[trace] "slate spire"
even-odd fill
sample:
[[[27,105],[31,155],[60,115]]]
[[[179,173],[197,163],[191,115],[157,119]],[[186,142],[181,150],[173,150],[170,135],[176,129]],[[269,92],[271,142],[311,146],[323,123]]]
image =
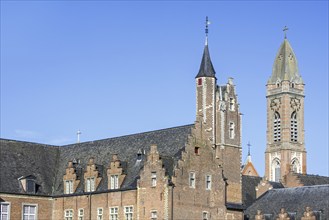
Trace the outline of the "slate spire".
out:
[[[209,52],[208,43],[208,25],[211,23],[208,21],[208,17],[206,17],[206,26],[205,31],[206,37],[204,50],[202,60],[201,62],[199,71],[196,77],[196,78],[201,77],[215,77],[215,71],[213,66],[211,60]]]
[[[272,74],[268,82],[270,84],[274,84],[281,81],[286,80],[296,83],[300,84],[304,83],[299,73],[298,69],[297,60],[292,48],[289,42],[286,37],[286,34],[283,42],[280,47],[276,57],[273,65]],[[287,30],[286,28],[283,30]]]

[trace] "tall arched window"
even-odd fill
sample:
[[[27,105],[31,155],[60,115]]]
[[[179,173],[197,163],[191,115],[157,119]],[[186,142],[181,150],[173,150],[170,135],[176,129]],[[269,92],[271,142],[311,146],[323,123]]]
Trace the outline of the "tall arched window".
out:
[[[300,164],[297,158],[294,158],[291,163],[292,169],[292,171],[296,173],[300,173]]]
[[[281,141],[281,127],[280,114],[277,112],[275,112],[274,115],[274,123],[273,127],[274,141],[275,142]]]
[[[281,178],[280,160],[277,158],[275,158],[272,162],[272,180],[276,182],[279,182]]]
[[[297,122],[297,115],[296,111],[294,111],[291,116],[291,130],[290,128],[291,134],[291,141],[293,142],[297,142],[298,133]]]

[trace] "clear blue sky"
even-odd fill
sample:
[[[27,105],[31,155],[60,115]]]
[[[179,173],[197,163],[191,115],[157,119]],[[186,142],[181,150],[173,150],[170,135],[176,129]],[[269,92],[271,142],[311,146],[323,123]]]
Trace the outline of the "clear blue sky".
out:
[[[194,78],[199,69],[204,43],[204,28],[205,16],[208,15],[211,22],[209,33],[209,46],[219,85],[227,82],[228,77],[233,77],[239,97],[240,108],[243,115],[243,162],[246,157],[248,140],[252,145],[253,162],[260,174],[264,175],[264,154],[266,143],[266,112],[265,85],[270,76],[275,56],[283,39],[282,29],[286,24],[289,28],[288,38],[298,59],[300,72],[306,84],[305,117],[306,146],[308,153],[308,173],[328,175],[328,1],[274,1],[270,2],[252,1],[207,1],[164,1],[160,2],[108,1],[1,1],[1,138],[60,145],[76,142],[76,133],[79,128],[82,132],[81,141],[88,141],[194,123],[195,117],[195,95]]]

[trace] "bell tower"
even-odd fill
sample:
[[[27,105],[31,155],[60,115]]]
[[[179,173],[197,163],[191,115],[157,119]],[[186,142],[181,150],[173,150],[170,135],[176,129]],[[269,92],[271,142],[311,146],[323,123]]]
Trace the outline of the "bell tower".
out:
[[[290,44],[285,35],[284,40],[281,45],[275,59],[271,76],[267,83],[267,145],[265,153],[265,175],[268,180],[273,181],[280,181],[285,175],[291,171],[306,174],[306,154],[304,136],[304,83],[298,70],[297,59]],[[288,30],[285,26],[284,31]]]

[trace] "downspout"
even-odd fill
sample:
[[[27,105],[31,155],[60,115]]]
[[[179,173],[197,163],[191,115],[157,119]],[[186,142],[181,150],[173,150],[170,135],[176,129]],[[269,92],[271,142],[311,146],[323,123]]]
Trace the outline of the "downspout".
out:
[[[171,220],[174,220],[174,185],[172,182],[171,189],[172,187],[171,194]]]
[[[89,219],[91,220],[91,198],[92,194],[90,192],[89,197]]]

